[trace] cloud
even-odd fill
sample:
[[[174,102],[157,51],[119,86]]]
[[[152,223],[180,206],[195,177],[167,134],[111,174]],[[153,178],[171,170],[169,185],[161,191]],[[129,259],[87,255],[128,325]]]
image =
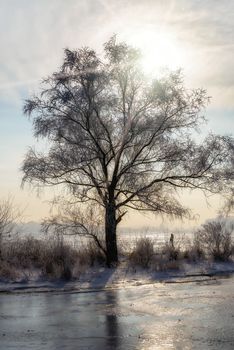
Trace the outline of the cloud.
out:
[[[129,33],[139,32],[144,28],[157,32],[163,29],[173,33],[184,48],[187,56],[187,61],[184,68],[192,83],[205,85],[207,89],[220,87],[220,89],[230,88],[234,86],[234,77],[232,73],[232,63],[234,52],[234,2],[227,0],[171,0],[167,1],[153,0],[66,0],[41,0],[37,2],[28,0],[10,0],[1,2],[0,25],[1,34],[0,43],[1,54],[0,61],[0,91],[1,99],[12,100],[12,96],[19,100],[22,96],[22,88],[28,95],[40,79],[52,73],[61,64],[63,55],[62,50],[66,47],[76,48],[87,45],[95,48],[100,52],[102,48],[102,44],[115,32],[128,41]]]
[[[42,1],[38,2],[26,1],[14,1],[10,0],[1,4],[0,23],[1,36],[0,43],[1,54],[0,61],[0,86],[8,87],[6,91],[1,91],[1,95],[8,95],[10,86],[13,89],[18,90],[20,84],[28,88],[32,81],[41,79],[52,72],[61,64],[62,58],[62,50],[67,46],[78,47],[86,44],[91,35],[92,27],[99,17],[98,10],[92,12],[88,1],[77,1],[69,0],[65,2],[60,0]]]

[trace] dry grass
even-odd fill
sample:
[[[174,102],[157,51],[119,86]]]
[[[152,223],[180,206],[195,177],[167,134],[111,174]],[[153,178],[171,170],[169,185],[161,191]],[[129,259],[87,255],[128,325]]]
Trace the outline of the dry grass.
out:
[[[183,252],[183,258],[189,262],[197,262],[205,259],[205,252],[201,245],[199,241],[193,241],[192,244],[190,242],[187,246]]]
[[[16,267],[6,261],[0,260],[0,279],[12,281],[14,281],[19,277]]]
[[[82,266],[87,266],[92,267],[97,264],[98,265],[104,265],[106,261],[106,259],[103,253],[97,246],[94,242],[88,242],[87,244],[82,247],[79,251],[78,255],[79,263]]]
[[[181,268],[182,262],[181,260],[169,260],[167,256],[166,256],[161,253],[157,254],[156,254],[154,259],[152,269],[155,271],[163,271],[174,270],[178,270]]]
[[[165,243],[161,248],[155,255],[153,269],[157,271],[178,270],[182,267],[181,266],[183,258],[183,254],[179,246],[175,241],[173,245],[169,243]]]
[[[178,245],[172,246],[171,244],[167,243],[161,248],[162,255],[165,256],[166,260],[170,261],[174,261],[178,260],[182,258],[182,254],[180,249]]]
[[[23,239],[16,239],[10,242],[6,242],[3,246],[2,253],[2,258],[10,263],[15,266],[25,268],[35,267],[39,267],[43,261],[44,255],[43,257],[43,253],[46,247],[44,242],[30,237]]]
[[[65,243],[62,239],[55,239],[51,241],[45,243],[49,244],[45,246],[41,254],[43,258],[43,262],[41,262],[41,266],[42,272],[45,276],[52,278],[60,278],[68,280],[72,279],[73,275],[72,272],[78,258],[78,252],[73,248],[69,245]]]
[[[145,237],[138,239],[135,244],[135,246],[129,256],[129,260],[131,265],[134,266],[139,266],[143,268],[149,268],[151,265],[153,261],[154,253],[154,245],[152,240],[146,237]]]
[[[0,278],[7,280],[17,280],[20,275],[32,277],[35,269],[40,276],[49,279],[63,279],[67,280],[78,278],[91,267],[96,266],[105,265],[105,256],[95,243],[91,241],[82,244],[75,248],[65,241],[60,237],[55,236],[45,240],[40,240],[30,237],[23,239],[16,239],[2,244],[2,255],[0,261]],[[234,255],[234,246],[231,237],[231,233],[222,222],[209,222],[196,232],[194,242],[178,241],[165,243],[162,247],[158,248],[155,241],[147,237],[140,238],[136,242],[130,253],[126,253],[126,243],[119,253],[127,258],[130,266],[134,268],[138,267],[155,271],[159,271],[176,270],[180,269],[184,262],[196,262],[202,259],[211,259],[226,261]]]
[[[14,241],[5,243],[2,248],[2,259],[0,263],[0,277],[12,280],[17,279],[18,275],[17,271],[29,271],[34,269],[38,270],[41,277],[45,277],[51,279],[63,279],[68,280],[79,277],[81,273],[84,273],[87,268],[95,265],[96,264],[104,264],[105,260],[104,256],[94,243],[88,243],[77,249],[73,248],[70,244],[65,243],[63,239],[56,237],[52,237],[47,240],[39,240],[28,236],[27,238],[14,240]]]
[[[176,270],[180,269],[185,262],[191,262],[195,263],[199,261],[212,258],[216,260],[228,261],[234,254],[234,246],[231,237],[231,230],[228,230],[225,224],[215,222],[215,225],[213,222],[202,226],[202,229],[197,232],[193,241],[191,242],[185,239],[185,235],[181,241],[181,238],[176,241],[165,243],[161,248],[154,248],[157,246],[155,241],[146,237],[138,239],[128,256],[129,262],[131,267],[139,267],[156,271]]]
[[[137,240],[129,256],[130,265],[135,267],[138,266],[145,269],[151,269],[155,271],[164,271],[173,269],[179,269],[181,265],[182,254],[179,248],[166,243],[164,246],[159,249],[155,249],[156,244],[153,240],[146,237]]]

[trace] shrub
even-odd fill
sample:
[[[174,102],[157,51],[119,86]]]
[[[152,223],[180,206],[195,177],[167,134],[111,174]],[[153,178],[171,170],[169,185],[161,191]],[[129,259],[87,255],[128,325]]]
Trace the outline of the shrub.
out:
[[[16,266],[25,268],[32,267],[39,267],[43,261],[43,255],[45,248],[45,242],[35,239],[31,237],[26,237],[28,238],[13,240],[15,241],[9,242],[4,247],[4,255],[5,259],[12,263],[12,264]]]
[[[96,264],[102,265],[105,264],[106,260],[106,258],[104,254],[101,250],[95,243],[90,241],[79,250],[78,255],[79,264],[83,266],[89,266],[91,267],[95,265]]]
[[[168,261],[178,260],[179,259],[181,255],[180,248],[170,244],[166,243],[162,248],[162,254],[165,256]]]
[[[9,280],[13,280],[13,281],[17,279],[18,275],[16,268],[6,261],[4,261],[0,260],[0,279]]]
[[[224,221],[220,220],[215,221],[211,221],[207,223],[202,225],[201,229],[198,230],[195,234],[195,238],[194,242],[205,249],[206,253],[210,256],[215,260],[219,260],[226,261],[231,257],[232,253],[232,237],[231,239],[232,229],[228,228]]]
[[[18,239],[6,242],[2,246],[2,262],[4,262],[4,271],[2,267],[1,274],[5,276],[10,275],[13,277],[13,271],[23,271],[25,268],[30,270],[34,268],[39,269],[42,275],[47,277],[56,279],[61,278],[68,280],[83,273],[87,267],[97,264],[105,264],[106,259],[105,255],[95,242],[91,241],[79,248],[79,250],[70,244],[65,242],[61,236],[53,236],[46,240],[40,240],[30,237],[22,239]]]
[[[106,260],[105,255],[95,242],[90,241],[78,249],[71,246],[71,244],[65,242],[61,236],[53,236],[46,240],[40,240],[30,237],[5,242],[2,246],[2,260],[0,260],[1,265],[0,276],[14,280],[17,271],[22,274],[24,269],[28,269],[27,273],[31,271],[35,268],[44,276],[57,279],[62,278],[68,280],[85,272],[86,268],[96,265],[104,265]]]
[[[43,273],[48,276],[54,278],[62,278],[68,280],[72,279],[72,271],[75,264],[78,258],[78,254],[76,250],[72,248],[69,244],[65,244],[62,238],[58,238],[49,242],[48,246],[43,252],[43,261],[41,265]]]
[[[152,240],[146,237],[137,240],[134,248],[129,257],[130,261],[131,264],[135,266],[136,265],[140,266],[143,268],[149,268],[152,263],[154,254],[154,245]]]
[[[57,278],[72,279],[72,270],[78,258],[78,252],[68,244],[65,244],[62,239],[58,238],[54,239],[53,238],[47,241],[34,239],[31,236],[23,239],[19,239],[11,242],[7,242],[4,246],[2,258],[6,262],[11,266],[16,268],[37,268],[41,270],[43,275],[45,275],[51,278]]]
[[[170,260],[169,261],[168,256],[164,255],[161,253],[160,253],[155,256],[153,264],[153,269],[156,271],[163,271],[172,270],[176,270],[180,269],[181,265],[181,261],[179,260]]]
[[[3,247],[4,241],[8,239],[15,231],[15,227],[16,227],[15,223],[20,217],[21,216],[19,210],[14,206],[12,198],[8,197],[8,198],[4,200],[0,200],[0,259],[3,251]]]
[[[205,254],[204,250],[201,246],[200,242],[196,241],[194,241],[193,244],[190,244],[183,253],[183,258],[188,260],[189,261],[195,262],[197,261],[205,258]]]

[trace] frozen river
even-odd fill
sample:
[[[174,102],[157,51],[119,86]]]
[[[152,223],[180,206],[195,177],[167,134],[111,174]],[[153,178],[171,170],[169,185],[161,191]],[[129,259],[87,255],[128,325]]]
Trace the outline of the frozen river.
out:
[[[36,293],[0,294],[0,350],[12,349],[21,350],[60,350],[64,349],[93,350],[118,349],[124,350],[137,349],[142,350],[159,349],[204,349],[234,350],[234,277],[226,278],[209,278],[201,280],[191,280],[187,282],[178,280],[174,283],[158,283],[115,290],[111,290],[82,293],[73,292],[67,293]]]

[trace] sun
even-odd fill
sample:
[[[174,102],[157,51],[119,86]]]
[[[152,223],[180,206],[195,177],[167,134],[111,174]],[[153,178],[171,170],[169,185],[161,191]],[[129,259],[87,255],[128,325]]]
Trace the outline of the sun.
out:
[[[141,64],[143,69],[146,73],[153,74],[157,74],[164,68],[171,70],[175,70],[179,68],[183,68],[185,61],[185,55],[181,45],[174,34],[172,33],[161,30],[157,31],[142,30],[137,33],[129,34],[129,41],[131,41],[133,45],[141,50],[142,55]]]

